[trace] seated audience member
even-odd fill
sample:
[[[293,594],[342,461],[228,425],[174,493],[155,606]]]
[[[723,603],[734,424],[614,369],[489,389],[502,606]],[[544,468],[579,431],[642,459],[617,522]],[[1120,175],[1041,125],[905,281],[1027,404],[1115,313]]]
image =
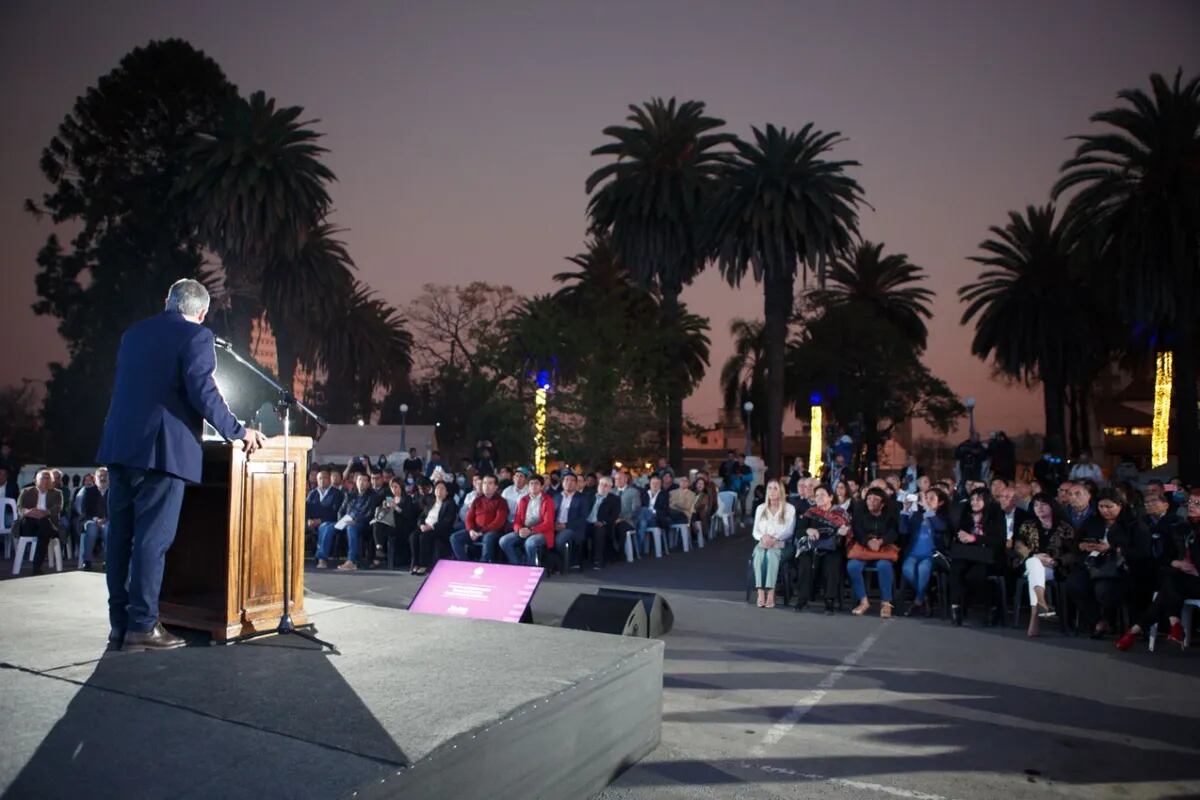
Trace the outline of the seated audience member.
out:
[[[445,480],[432,484],[432,491],[427,495],[430,499],[424,509],[420,513],[418,524],[410,536],[410,550],[414,559],[411,575],[425,575],[434,564],[438,550],[447,551],[458,510],[452,498],[450,485]]]
[[[518,467],[512,474],[511,483],[507,486],[499,486],[502,498],[506,501],[509,509],[507,522],[510,529],[515,517],[516,508],[519,502],[529,491],[527,484],[529,473],[525,467]]]
[[[80,545],[84,568],[90,570],[93,551],[98,539],[101,544],[101,553],[105,552],[107,541],[108,516],[107,505],[107,496],[109,479],[107,467],[101,467],[96,470],[93,483],[82,491],[81,516],[82,535]]]
[[[365,473],[355,473],[355,487],[345,494],[335,522],[323,522],[318,527],[318,540],[316,557],[318,568],[327,568],[337,531],[337,525],[349,516],[349,521],[345,528],[347,535],[348,548],[346,560],[338,566],[338,570],[349,571],[357,569],[356,561],[359,555],[359,544],[369,533],[375,510],[382,498],[371,488],[371,478]]]
[[[51,540],[60,537],[64,501],[62,492],[54,487],[52,471],[43,469],[36,474],[34,485],[23,490],[18,499],[18,520],[12,532],[14,540],[21,537],[36,537],[33,574],[42,574]]]
[[[507,489],[513,485],[513,472],[507,466],[503,466],[498,467],[496,475],[497,479],[498,490],[502,495]]]
[[[851,516],[852,538],[851,547],[847,554],[847,571],[856,603],[851,613],[857,616],[863,615],[871,608],[863,576],[867,561],[874,561],[879,582],[881,601],[880,617],[885,619],[892,617],[893,603],[894,561],[898,559],[899,552],[896,543],[899,537],[897,518],[889,511],[887,494],[880,487],[872,487],[867,490],[865,501],[855,507]]]
[[[985,598],[985,625],[996,624],[995,606],[988,582],[989,573],[998,563],[1005,546],[1004,522],[998,506],[993,502],[987,488],[975,488],[970,494],[951,543],[950,553],[951,561],[949,576],[952,624],[962,626],[971,599]]]
[[[408,544],[412,531],[416,525],[418,511],[415,498],[407,492],[400,478],[393,476],[390,487],[392,493],[383,499],[376,509],[372,525],[372,534],[374,542],[374,556],[371,564],[372,568],[378,568],[382,566],[389,552],[393,553],[392,563],[411,563],[411,553],[400,554],[409,549]]]
[[[1130,534],[1126,520],[1130,514],[1114,489],[1105,489],[1098,493],[1095,514],[1090,516],[1076,529],[1078,550],[1083,554],[1082,564],[1070,574],[1066,584],[1067,591],[1079,609],[1081,630],[1090,630],[1091,638],[1101,638],[1110,628],[1107,617],[1112,615],[1124,599],[1128,591],[1128,577],[1123,560],[1130,543]],[[1085,491],[1083,484],[1078,484],[1075,491]]]
[[[787,503],[783,486],[778,480],[771,479],[765,489],[765,501],[756,509],[752,534],[757,543],[752,553],[752,561],[754,581],[758,591],[757,602],[758,607],[775,608],[775,589],[781,563],[786,563],[784,556],[794,552],[791,548],[796,519],[794,507]]]
[[[638,526],[637,539],[640,549],[646,542],[645,535],[647,530],[651,528],[658,528],[666,535],[671,523],[669,497],[663,486],[661,477],[656,474],[652,474],[649,479],[649,485],[645,504],[642,510]],[[646,553],[645,548],[640,551]]]
[[[1024,511],[1032,513],[1031,505],[1034,492],[1031,483],[1027,481],[1015,481],[1014,486],[1015,498],[1016,506]]]
[[[597,493],[598,487],[598,474],[590,472],[583,475],[583,483],[581,493],[585,495],[593,495]]]
[[[471,490],[467,492],[460,502],[457,501],[459,509],[456,525],[456,532],[461,530],[466,531],[466,518],[475,499],[482,496],[483,477],[477,474],[471,477]]]
[[[608,475],[598,478],[596,494],[592,497],[586,521],[592,547],[592,570],[600,570],[606,565],[609,548],[613,546],[615,527],[621,508],[620,498],[612,493],[613,481]]]
[[[562,491],[555,500],[555,532],[553,545],[546,546],[556,551],[562,559],[564,573],[570,568],[566,551],[569,543],[582,556],[581,549],[586,535],[587,517],[589,509],[587,498],[576,490],[577,478],[571,471],[565,471],[562,476]]]
[[[914,601],[905,611],[905,617],[920,613],[930,617],[931,610],[926,598],[926,594],[933,572],[935,552],[945,553],[949,548],[949,498],[941,489],[930,489],[925,495],[923,508],[914,508],[904,517],[905,536],[907,549],[900,569],[905,580],[914,590]]]
[[[496,546],[508,527],[508,503],[497,492],[498,485],[496,476],[489,474],[482,477],[482,495],[475,497],[468,511],[466,519],[466,529],[455,533],[450,538],[450,545],[455,558],[462,561],[469,560],[469,544],[477,542],[482,546],[481,561],[487,563],[494,562]]]
[[[634,545],[638,554],[643,552],[644,529],[640,528],[640,522],[643,509],[643,499],[641,490],[631,482],[629,470],[621,468],[616,475],[616,492],[620,500],[620,509],[614,531],[614,544],[618,544],[624,539],[625,533],[629,530],[635,530]]]
[[[1088,449],[1082,449],[1079,454],[1077,461],[1072,466],[1068,476],[1070,480],[1077,481],[1090,480],[1098,484],[1104,480],[1100,467],[1092,461],[1092,452]]]
[[[834,489],[834,504],[844,512],[848,513],[853,501],[848,482],[842,480],[833,485]]]
[[[1144,498],[1144,512],[1132,527],[1130,545],[1127,557],[1132,585],[1134,616],[1141,614],[1149,605],[1155,592],[1160,590],[1162,581],[1171,560],[1170,548],[1174,538],[1174,529],[1184,523],[1178,517],[1168,513],[1169,507],[1165,498],[1160,494],[1151,493]]]
[[[432,480],[432,476],[435,469],[442,468],[444,465],[440,452],[436,450],[431,451],[429,462],[425,463],[424,472],[424,476],[428,479]],[[432,497],[432,488],[431,495]]]
[[[1095,516],[1096,509],[1094,503],[1095,491],[1092,484],[1086,481],[1069,482],[1067,504],[1065,508],[1067,519],[1077,531],[1081,530],[1088,520]]]
[[[330,470],[331,486],[336,489],[344,495],[347,487],[346,487],[342,472]]]
[[[1168,623],[1167,640],[1183,647],[1186,639],[1181,619],[1184,601],[1200,599],[1200,497],[1200,489],[1192,489],[1187,498],[1185,507],[1187,516],[1183,522],[1170,528],[1170,539],[1162,542],[1164,557],[1169,561],[1164,571],[1157,596],[1136,622],[1116,642],[1118,650],[1127,651],[1142,634],[1165,619]]]
[[[1056,612],[1046,603],[1045,590],[1047,582],[1066,575],[1067,570],[1063,568],[1059,559],[1065,546],[1069,548],[1073,546],[1074,530],[1063,518],[1049,495],[1040,494],[1033,497],[1031,503],[1032,515],[1022,522],[1014,536],[1013,552],[1023,560],[1028,586],[1030,609],[1030,622],[1026,633],[1031,637],[1038,637],[1041,620],[1055,618]]]
[[[677,488],[669,493],[669,504],[671,523],[686,525],[690,527],[697,499],[696,493],[691,490],[689,478],[682,475],[678,480]]]
[[[833,503],[833,496],[829,487],[820,483],[813,491],[814,505],[808,508],[797,521],[796,539],[806,535],[812,544],[797,556],[798,572],[798,612],[803,610],[812,594],[813,580],[819,576],[823,590],[825,613],[832,614],[841,589],[841,575],[846,541],[851,531],[849,515]]]
[[[711,485],[708,479],[703,475],[698,475],[693,485],[693,491],[696,497],[692,513],[692,527],[697,527],[701,536],[705,536],[709,528],[712,516],[716,509],[716,500],[715,493],[711,491]]]
[[[555,541],[555,510],[554,499],[544,491],[544,479],[539,475],[531,475],[527,483],[527,492],[519,501],[514,517],[513,529],[500,538],[499,545],[511,565],[528,565],[538,563],[538,551],[542,548],[553,548]]]

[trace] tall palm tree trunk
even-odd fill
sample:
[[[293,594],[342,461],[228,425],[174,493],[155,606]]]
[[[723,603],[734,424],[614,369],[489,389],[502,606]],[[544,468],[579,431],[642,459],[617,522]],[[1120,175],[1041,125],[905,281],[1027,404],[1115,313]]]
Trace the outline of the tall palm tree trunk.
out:
[[[1065,401],[1063,384],[1061,379],[1056,373],[1044,369],[1042,376],[1045,426],[1045,436],[1046,440],[1044,447],[1057,455],[1064,455],[1063,450],[1066,444],[1065,429],[1065,416],[1064,411]]]
[[[1191,308],[1189,303],[1181,303],[1180,316],[1175,325],[1177,336],[1173,357],[1172,397],[1175,405],[1174,427],[1176,432],[1175,439],[1179,462],[1178,474],[1186,484],[1194,486],[1200,483],[1200,415],[1197,408],[1197,373],[1196,326],[1194,320],[1195,309]]]
[[[776,477],[781,476],[782,450],[782,427],[785,387],[785,356],[788,323],[792,310],[794,283],[793,276],[789,273],[768,275],[764,281],[764,322],[766,367],[766,421],[764,463],[769,473]]]
[[[662,288],[662,307],[664,328],[672,333],[668,355],[668,369],[671,373],[667,376],[668,460],[672,470],[678,473],[682,469],[683,437],[683,415],[682,408],[684,389],[686,378],[683,374],[684,368],[679,357],[680,343],[675,336],[678,330],[681,313],[679,298],[682,286],[663,283]]]

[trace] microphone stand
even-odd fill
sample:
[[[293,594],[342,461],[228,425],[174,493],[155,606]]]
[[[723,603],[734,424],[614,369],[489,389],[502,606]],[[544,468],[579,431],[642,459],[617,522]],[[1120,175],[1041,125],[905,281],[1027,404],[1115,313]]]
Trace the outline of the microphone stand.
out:
[[[291,510],[289,477],[290,461],[290,414],[292,406],[299,408],[323,428],[329,427],[324,419],[294,397],[292,393],[252,362],[237,353],[229,342],[217,338],[215,343],[239,363],[256,375],[279,393],[274,408],[283,423],[284,449],[284,460],[282,464],[283,491],[281,524],[282,528],[283,602],[281,615],[276,627],[270,630],[253,631],[227,640],[227,644],[236,644],[269,635],[294,635],[328,649],[334,654],[341,655],[336,646],[314,636],[315,626],[311,623],[298,627],[294,625],[289,611],[292,600],[291,581],[290,522]]]

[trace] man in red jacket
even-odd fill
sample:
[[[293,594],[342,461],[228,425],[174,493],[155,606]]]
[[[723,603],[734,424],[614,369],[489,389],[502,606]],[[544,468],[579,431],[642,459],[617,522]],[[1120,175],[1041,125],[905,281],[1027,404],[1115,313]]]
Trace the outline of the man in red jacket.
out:
[[[507,525],[509,507],[507,501],[497,493],[498,484],[495,475],[488,474],[482,478],[482,494],[476,497],[469,508],[466,519],[466,529],[453,534],[449,540],[456,560],[469,560],[469,544],[477,542],[482,542],[482,562],[493,562],[497,544]]]
[[[500,546],[511,564],[517,565],[537,563],[538,550],[553,548],[555,533],[555,507],[553,498],[543,491],[543,479],[539,474],[529,478],[529,493],[519,500],[513,523],[513,530],[501,537]]]

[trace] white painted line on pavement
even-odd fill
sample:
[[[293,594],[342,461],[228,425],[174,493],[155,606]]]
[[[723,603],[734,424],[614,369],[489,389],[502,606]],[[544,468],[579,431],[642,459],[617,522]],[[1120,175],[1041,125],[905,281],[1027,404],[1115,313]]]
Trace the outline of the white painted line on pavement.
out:
[[[944,796],[880,784],[849,779],[836,778],[809,773],[805,773],[786,768],[767,765],[755,765],[743,762],[740,766],[753,770],[758,770],[771,774],[783,775],[788,777],[821,782],[825,782],[865,791],[869,791],[912,800],[950,800]]]
[[[812,690],[799,699],[785,715],[768,730],[761,743],[750,752],[756,759],[765,756],[767,748],[776,744],[793,729],[798,722],[832,689],[849,670],[853,668],[878,639],[882,631],[892,620],[888,620],[882,623],[876,631],[866,637],[854,651],[850,653]]]

